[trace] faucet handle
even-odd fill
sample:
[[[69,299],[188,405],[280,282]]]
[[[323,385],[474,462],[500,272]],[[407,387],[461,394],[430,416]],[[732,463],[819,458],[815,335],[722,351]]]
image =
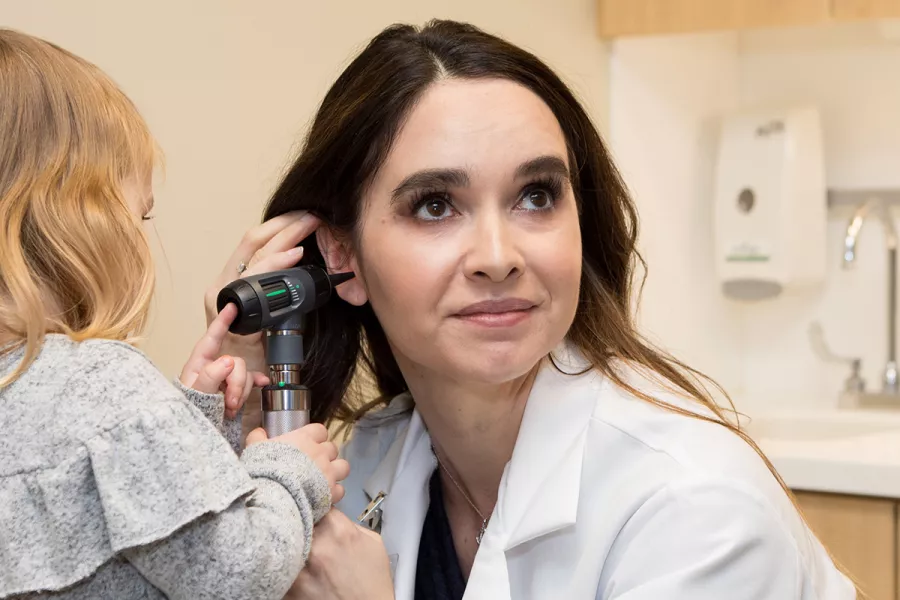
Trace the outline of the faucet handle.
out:
[[[836,355],[829,347],[825,339],[823,328],[818,321],[813,321],[810,325],[808,331],[811,343],[814,351],[819,357],[827,362],[845,364],[851,367],[851,373],[844,383],[844,390],[852,392],[863,392],[865,389],[865,382],[861,375],[861,359],[857,357],[847,357]]]

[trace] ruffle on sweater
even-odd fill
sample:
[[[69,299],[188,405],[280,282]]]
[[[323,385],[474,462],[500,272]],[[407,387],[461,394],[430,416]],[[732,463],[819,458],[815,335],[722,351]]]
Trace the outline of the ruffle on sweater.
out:
[[[224,438],[197,409],[184,402],[173,401],[151,404],[132,417],[95,436],[76,449],[67,460],[48,468],[0,477],[0,503],[7,509],[0,512],[0,596],[36,591],[56,591],[86,578],[122,550],[160,540],[204,514],[220,512],[254,490],[254,483]]]

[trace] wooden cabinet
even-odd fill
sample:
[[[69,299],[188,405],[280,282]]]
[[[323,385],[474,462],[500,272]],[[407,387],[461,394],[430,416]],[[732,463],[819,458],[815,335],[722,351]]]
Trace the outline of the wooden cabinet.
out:
[[[882,499],[803,492],[795,492],[798,502],[811,529],[832,555],[856,580],[862,589],[873,600],[895,600],[900,598],[897,587],[900,559],[898,548],[899,534],[897,501]]]
[[[900,0],[833,0],[833,15],[836,20],[847,20],[900,17]]]
[[[632,36],[743,29],[762,27],[812,25],[841,20],[868,19],[900,16],[900,0],[597,0],[598,29],[602,37]]]

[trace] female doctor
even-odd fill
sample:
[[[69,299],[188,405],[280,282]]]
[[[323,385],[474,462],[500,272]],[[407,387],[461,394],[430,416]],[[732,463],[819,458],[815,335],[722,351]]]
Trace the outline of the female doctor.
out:
[[[714,402],[700,374],[647,344],[636,331],[631,310],[637,234],[636,210],[593,124],[571,92],[546,65],[525,51],[468,25],[443,21],[423,27],[395,26],[380,33],[345,70],[324,98],[301,153],[272,199],[265,217],[294,220],[272,240],[263,226],[247,238],[226,272],[246,261],[272,268],[271,257],[303,240],[304,261],[355,272],[356,278],[338,288],[340,297],[314,315],[307,338],[314,340],[304,375],[313,390],[315,420],[344,419],[356,424],[344,454],[353,467],[344,499],[316,530],[310,560],[291,592],[295,598],[433,599],[802,600],[855,598],[855,589],[807,528],[769,462]],[[347,389],[359,360],[368,365],[382,396],[355,411]],[[372,501],[380,501],[381,539],[353,522]]]

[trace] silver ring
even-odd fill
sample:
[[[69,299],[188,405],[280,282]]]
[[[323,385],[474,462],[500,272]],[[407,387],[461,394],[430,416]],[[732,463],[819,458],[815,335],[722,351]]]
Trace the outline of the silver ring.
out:
[[[247,270],[247,266],[242,260],[237,267],[237,271],[239,275],[243,274],[243,272]]]

